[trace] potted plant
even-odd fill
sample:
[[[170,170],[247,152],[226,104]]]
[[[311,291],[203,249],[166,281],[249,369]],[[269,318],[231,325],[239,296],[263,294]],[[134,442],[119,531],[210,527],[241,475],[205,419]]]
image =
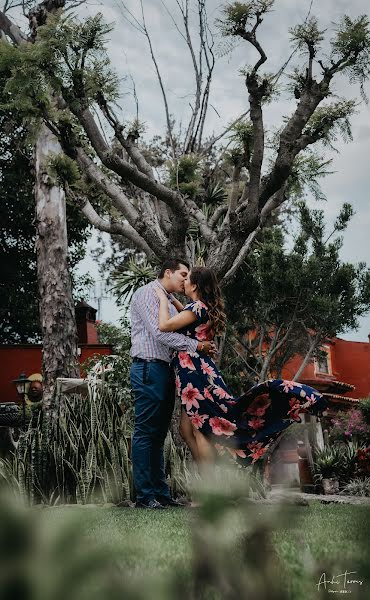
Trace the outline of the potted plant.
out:
[[[322,450],[316,450],[314,464],[314,474],[315,480],[321,482],[322,487],[325,494],[337,494],[339,491],[339,474],[342,468],[342,448],[335,446],[325,446]]]

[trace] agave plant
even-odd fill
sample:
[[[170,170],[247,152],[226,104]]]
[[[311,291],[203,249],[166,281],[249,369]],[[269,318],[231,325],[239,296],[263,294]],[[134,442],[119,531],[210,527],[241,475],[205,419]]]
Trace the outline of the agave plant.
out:
[[[339,474],[342,481],[349,481],[354,475],[356,468],[359,447],[356,442],[349,442],[342,446],[341,460],[340,465],[340,470]]]
[[[117,273],[114,277],[115,284],[112,289],[116,296],[119,304],[123,306],[129,303],[133,294],[137,289],[153,280],[156,276],[155,268],[145,259],[139,262],[131,257],[128,262],[127,268],[123,272]]]
[[[22,495],[32,504],[39,501],[49,503],[51,498],[58,502],[75,502],[83,504],[95,501],[120,502],[129,500],[132,493],[131,472],[128,450],[126,424],[118,403],[112,392],[107,385],[98,392],[97,385],[91,384],[88,388],[88,396],[82,399],[80,395],[65,396],[60,404],[62,408],[57,418],[41,414],[39,423],[30,427],[21,436],[13,461],[13,474],[18,481]]]
[[[343,449],[338,446],[327,446],[320,450],[316,450],[314,460],[314,471],[316,480],[318,480],[337,477],[340,473],[343,467]]]
[[[370,497],[370,477],[365,477],[364,479],[358,478],[353,479],[343,488],[342,493],[348,495],[352,495]]]
[[[40,413],[38,423],[32,422],[26,431],[22,433],[17,447],[14,452],[12,463],[3,461],[0,465],[0,478],[18,492],[29,504],[42,503],[48,504],[69,503],[85,504],[98,502],[121,504],[128,503],[134,499],[132,468],[129,450],[132,431],[131,420],[126,418],[126,413],[122,414],[120,402],[123,398],[109,384],[99,387],[92,381],[88,387],[88,396],[83,398],[78,394],[66,395],[57,402],[61,407],[59,415],[51,417]],[[185,484],[187,469],[185,452],[176,448],[170,432],[165,440],[165,457],[171,491],[173,495],[188,495]]]

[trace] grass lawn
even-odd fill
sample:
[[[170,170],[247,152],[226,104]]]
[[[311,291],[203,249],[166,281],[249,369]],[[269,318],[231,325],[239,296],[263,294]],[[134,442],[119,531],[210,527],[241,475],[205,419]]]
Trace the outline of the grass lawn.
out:
[[[286,575],[286,586],[287,596],[299,600],[308,600],[321,597],[316,587],[321,573],[326,570],[329,576],[341,573],[341,570],[331,573],[329,569],[344,569],[357,572],[358,579],[364,579],[369,570],[370,556],[369,540],[366,536],[370,529],[370,511],[368,506],[340,505],[325,505],[315,502],[307,507],[297,507],[296,517],[289,523],[279,523],[273,533],[273,544],[282,562]],[[140,578],[174,573],[178,570],[189,574],[191,569],[192,545],[192,536],[190,522],[195,515],[193,509],[171,509],[156,512],[126,508],[76,508],[55,508],[46,512],[46,518],[56,522],[63,520],[67,512],[77,518],[82,525],[83,535],[90,545],[113,545],[119,550],[120,560],[132,576]],[[350,598],[370,598],[370,585],[368,580],[360,589],[356,585]],[[315,570],[302,575],[302,565],[310,566],[310,562],[316,562]],[[225,555],[225,560],[230,559],[230,553]]]

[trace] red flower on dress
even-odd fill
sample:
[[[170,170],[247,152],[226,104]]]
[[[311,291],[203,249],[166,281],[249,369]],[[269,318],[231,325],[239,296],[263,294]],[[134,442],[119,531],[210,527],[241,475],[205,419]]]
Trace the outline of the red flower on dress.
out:
[[[224,399],[231,398],[230,394],[229,394],[222,388],[218,386],[215,386],[213,389],[213,393],[221,399]]]
[[[235,449],[227,447],[228,452],[235,458],[237,457],[244,458],[247,456],[245,451],[241,449]]]
[[[294,397],[290,399],[289,404],[291,407],[287,414],[289,415],[290,419],[297,422],[301,422],[301,420],[299,416],[299,412],[305,412],[305,409],[301,407],[299,401],[295,398]]]
[[[228,408],[223,404],[220,404],[219,406],[224,413],[227,413],[228,412]]]
[[[209,388],[205,388],[203,391],[204,397],[213,402],[214,402],[214,399],[212,395],[208,389]]]
[[[202,324],[195,328],[195,330],[196,338],[201,341],[203,340],[207,340],[208,338],[209,328],[208,324]]]
[[[246,445],[250,451],[251,449],[251,453],[248,457],[253,459],[252,464],[255,462],[265,454],[268,448],[266,445],[264,448],[262,442],[254,442]]]
[[[199,408],[198,399],[203,400],[204,398],[197,388],[196,388],[189,382],[182,392],[181,396],[181,400],[182,404],[186,405],[186,410],[189,411],[192,407]]]
[[[306,396],[306,402],[301,406],[306,407],[308,407],[316,403],[317,401],[316,397],[315,397],[314,393],[311,393],[311,396]]]
[[[201,357],[200,361],[201,367],[202,372],[206,375],[210,376],[213,378],[217,377],[216,376],[216,374],[214,368],[210,365],[203,359]]]
[[[212,429],[213,434],[219,436],[223,435],[230,436],[234,435],[234,431],[236,430],[237,426],[226,419],[221,417],[213,417],[209,419],[209,423]]]
[[[297,383],[287,380],[283,380],[283,381],[280,385],[285,393],[289,393],[289,390],[292,390],[296,384]],[[299,385],[298,387],[300,387]]]
[[[180,352],[179,352],[178,356],[180,365],[182,368],[186,368],[190,370],[196,370],[196,368],[190,357],[188,353],[184,351]]]
[[[194,413],[189,417],[192,424],[192,425],[198,429],[202,427],[206,419],[209,418],[209,415],[199,415],[198,413]]]
[[[193,312],[199,316],[201,316],[201,312],[202,308],[206,310],[208,310],[208,308],[204,303],[199,300],[197,300],[194,304],[192,308]]]
[[[223,445],[216,443],[215,442],[214,447],[216,450],[220,455],[224,455],[225,453],[225,447]]]
[[[256,417],[254,417],[248,421],[248,425],[254,429],[259,429],[264,426],[265,420],[257,417]]]
[[[246,413],[256,416],[263,416],[271,403],[271,399],[267,393],[259,395],[255,398],[247,409]]]

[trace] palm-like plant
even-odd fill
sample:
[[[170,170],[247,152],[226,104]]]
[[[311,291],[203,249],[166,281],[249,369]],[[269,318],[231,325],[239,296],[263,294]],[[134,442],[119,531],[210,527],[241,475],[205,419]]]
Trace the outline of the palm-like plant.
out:
[[[115,284],[112,289],[116,296],[118,304],[122,306],[127,306],[131,299],[133,294],[137,289],[153,280],[156,276],[155,268],[145,259],[139,261],[132,257],[128,261],[127,267],[124,271],[117,273],[114,277]]]
[[[314,464],[315,479],[319,480],[329,478],[337,477],[342,469],[343,463],[343,449],[338,446],[326,446],[321,450],[315,451]]]

